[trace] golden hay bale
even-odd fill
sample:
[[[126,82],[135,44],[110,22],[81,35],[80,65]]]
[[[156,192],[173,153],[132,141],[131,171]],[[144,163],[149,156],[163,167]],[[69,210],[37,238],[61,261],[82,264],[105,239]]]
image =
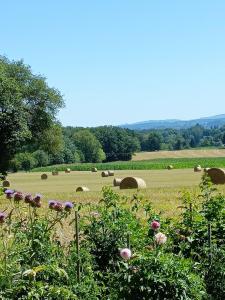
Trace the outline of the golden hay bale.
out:
[[[120,184],[120,189],[142,189],[146,188],[146,184],[144,180],[142,178],[134,177],[127,177],[123,179],[122,180]]]
[[[92,167],[91,171],[93,172],[97,172],[98,171],[96,167]]]
[[[52,171],[52,175],[54,176],[59,175],[59,172],[57,171]]]
[[[101,174],[102,177],[108,177],[109,176],[109,172],[107,171],[103,171]]]
[[[174,167],[172,165],[168,165],[167,168],[168,170],[172,170]]]
[[[41,175],[41,179],[44,180],[46,180],[48,177],[48,175],[44,173]]]
[[[89,191],[89,188],[88,188],[84,186],[81,186],[77,188],[76,191],[77,192],[85,192]]]
[[[70,173],[71,171],[71,169],[70,168],[66,168],[65,173]]]
[[[2,186],[5,187],[10,187],[10,181],[6,180],[5,179],[2,183]]]
[[[114,186],[120,186],[120,184],[122,180],[121,178],[114,178],[113,183]]]
[[[110,176],[114,176],[114,171],[110,170],[108,170],[109,177]]]
[[[201,172],[202,169],[200,165],[194,167],[194,172]]]
[[[225,182],[225,170],[218,168],[210,168],[207,172],[207,173],[210,178],[212,182],[212,183],[217,184],[224,184]]]

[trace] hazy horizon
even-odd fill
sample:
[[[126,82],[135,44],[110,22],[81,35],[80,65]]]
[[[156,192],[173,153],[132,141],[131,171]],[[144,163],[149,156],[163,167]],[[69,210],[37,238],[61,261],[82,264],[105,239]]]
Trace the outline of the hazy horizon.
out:
[[[225,21],[224,16],[225,2],[221,0],[212,1],[205,0],[182,2],[177,0],[152,2],[145,0],[140,2],[129,0],[108,2],[97,0],[78,1],[66,0],[62,3],[51,0],[34,2],[24,0],[17,2],[3,2],[1,8],[3,13],[0,20],[1,30],[0,54],[16,60],[21,59],[32,68],[33,72],[43,74],[50,85],[60,90],[64,96],[66,107],[59,112],[59,119],[63,125],[91,127],[90,126],[127,124],[150,120],[178,119],[185,120],[217,115],[225,111],[225,87],[224,83],[225,71]]]

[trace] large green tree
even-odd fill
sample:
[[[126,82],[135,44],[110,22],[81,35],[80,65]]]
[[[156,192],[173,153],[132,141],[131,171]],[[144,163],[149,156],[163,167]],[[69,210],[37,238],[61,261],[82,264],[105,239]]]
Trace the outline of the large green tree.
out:
[[[106,160],[109,161],[126,160],[130,160],[132,157],[133,153],[140,150],[140,145],[139,141],[134,132],[127,129],[111,126],[101,126],[103,127],[98,127],[93,129],[93,131],[97,138],[99,140],[106,155]]]
[[[82,153],[84,157],[84,161],[87,162],[101,162],[106,159],[105,153],[104,153],[100,143],[97,139],[93,133],[92,133],[87,129],[81,129],[75,133],[73,137],[74,139],[75,144],[77,147]]]
[[[6,172],[8,168],[10,160],[16,152],[23,144],[29,145],[38,144],[42,137],[42,134],[51,128],[56,122],[55,117],[58,111],[63,105],[63,98],[59,91],[54,88],[49,87],[44,77],[32,73],[31,68],[23,63],[23,61],[11,61],[4,57],[0,57],[0,172]]]

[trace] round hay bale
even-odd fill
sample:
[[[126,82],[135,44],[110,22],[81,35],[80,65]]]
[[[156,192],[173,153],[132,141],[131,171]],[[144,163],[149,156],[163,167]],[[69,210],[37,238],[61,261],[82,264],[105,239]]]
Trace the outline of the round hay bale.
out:
[[[174,167],[172,165],[168,165],[167,168],[168,170],[172,170]]]
[[[202,169],[200,165],[194,167],[194,172],[201,172]]]
[[[57,171],[52,171],[52,175],[54,176],[59,175],[59,172]]]
[[[46,180],[48,177],[49,176],[45,173],[44,172],[41,176],[41,177],[42,180]]]
[[[110,170],[108,170],[109,177],[110,176],[114,176],[114,171]]]
[[[5,187],[10,187],[10,181],[6,180],[5,179],[2,183],[2,186]]]
[[[66,168],[65,171],[65,173],[70,173],[71,171],[71,169],[70,168]]]
[[[113,183],[114,186],[120,186],[120,184],[122,180],[121,178],[114,178]]]
[[[142,178],[134,177],[127,177],[123,179],[122,180],[120,184],[120,189],[142,189],[146,188],[146,184],[144,180]]]
[[[109,176],[109,172],[107,171],[103,171],[101,174],[102,177],[108,177]]]
[[[98,171],[96,167],[92,167],[91,171],[93,172],[97,172]]]
[[[86,192],[90,191],[89,188],[85,187],[86,186],[81,186],[77,188],[76,191],[77,192]]]
[[[225,170],[218,168],[210,168],[207,172],[207,173],[210,178],[212,182],[212,183],[217,184],[225,184]]]

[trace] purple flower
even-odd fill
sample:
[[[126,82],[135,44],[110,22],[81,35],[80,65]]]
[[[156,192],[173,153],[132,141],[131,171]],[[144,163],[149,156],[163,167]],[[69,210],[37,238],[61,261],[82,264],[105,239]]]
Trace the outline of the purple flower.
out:
[[[32,202],[29,204],[33,207],[35,207],[40,208],[41,206],[41,201],[35,202],[33,199]]]
[[[39,194],[36,194],[36,195],[33,200],[35,208],[36,207],[41,207],[41,197],[43,197]]]
[[[49,206],[50,209],[54,209],[56,202],[55,200],[51,200],[48,202]]]
[[[73,207],[74,206],[73,203],[68,201],[69,202],[66,202],[64,203],[64,207],[66,211],[70,211]]]
[[[23,200],[23,196],[22,192],[18,192],[14,193],[14,199],[15,201],[19,201]]]
[[[153,230],[156,230],[160,228],[160,223],[158,221],[154,220],[153,222],[152,220],[151,227]]]
[[[34,198],[35,203],[36,202],[39,202],[41,200],[42,196],[41,194],[36,194]]]
[[[7,216],[5,213],[1,212],[0,213],[0,223],[4,223],[5,221],[5,219]]]
[[[25,202],[26,203],[32,203],[33,199],[31,194],[27,194],[27,196],[26,194],[24,200]]]
[[[63,204],[60,202],[56,202],[53,209],[57,211],[58,212],[62,211],[63,209]]]
[[[14,192],[14,191],[10,189],[6,189],[5,192],[7,199],[12,199]]]
[[[60,211],[64,210],[63,209],[63,204],[60,202],[53,200],[51,200],[47,203],[49,203],[49,208],[59,212]]]

